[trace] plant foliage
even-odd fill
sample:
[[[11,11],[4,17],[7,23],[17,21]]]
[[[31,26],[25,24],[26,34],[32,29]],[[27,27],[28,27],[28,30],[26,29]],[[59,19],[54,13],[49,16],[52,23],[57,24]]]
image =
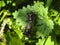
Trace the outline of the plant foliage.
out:
[[[59,4],[60,4],[59,0],[54,1],[56,0],[10,0],[4,1],[6,0],[1,0],[0,3],[0,45],[60,45],[60,15],[59,11],[60,7]]]

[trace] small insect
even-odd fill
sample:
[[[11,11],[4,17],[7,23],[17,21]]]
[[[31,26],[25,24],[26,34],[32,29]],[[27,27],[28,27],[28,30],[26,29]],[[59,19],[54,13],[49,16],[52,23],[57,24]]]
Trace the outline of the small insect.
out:
[[[28,14],[27,12],[28,18],[27,22],[28,22],[27,26],[26,26],[24,34],[29,37],[31,37],[32,25],[34,21],[35,14],[33,12],[29,12]]]

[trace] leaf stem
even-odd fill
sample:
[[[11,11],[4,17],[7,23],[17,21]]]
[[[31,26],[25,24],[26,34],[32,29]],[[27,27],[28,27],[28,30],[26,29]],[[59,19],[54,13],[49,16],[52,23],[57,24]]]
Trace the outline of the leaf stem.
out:
[[[0,32],[0,38],[2,36],[3,32],[4,29],[7,22],[6,23],[6,19],[5,19],[2,24]]]

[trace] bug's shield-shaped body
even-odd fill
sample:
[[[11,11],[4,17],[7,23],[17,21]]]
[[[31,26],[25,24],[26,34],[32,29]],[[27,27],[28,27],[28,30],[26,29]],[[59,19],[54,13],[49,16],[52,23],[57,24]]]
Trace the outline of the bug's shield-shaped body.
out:
[[[26,15],[28,15],[28,20],[27,21],[28,23],[25,29],[25,30],[24,34],[29,37],[31,37],[30,33],[31,35],[32,26],[34,19],[35,14],[32,12],[30,12]]]

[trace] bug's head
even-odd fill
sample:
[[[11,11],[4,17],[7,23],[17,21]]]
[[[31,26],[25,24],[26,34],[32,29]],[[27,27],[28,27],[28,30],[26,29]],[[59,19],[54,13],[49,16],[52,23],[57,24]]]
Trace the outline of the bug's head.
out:
[[[36,14],[35,13],[31,11],[32,12],[27,13],[28,17],[29,20],[33,21],[35,17]]]

